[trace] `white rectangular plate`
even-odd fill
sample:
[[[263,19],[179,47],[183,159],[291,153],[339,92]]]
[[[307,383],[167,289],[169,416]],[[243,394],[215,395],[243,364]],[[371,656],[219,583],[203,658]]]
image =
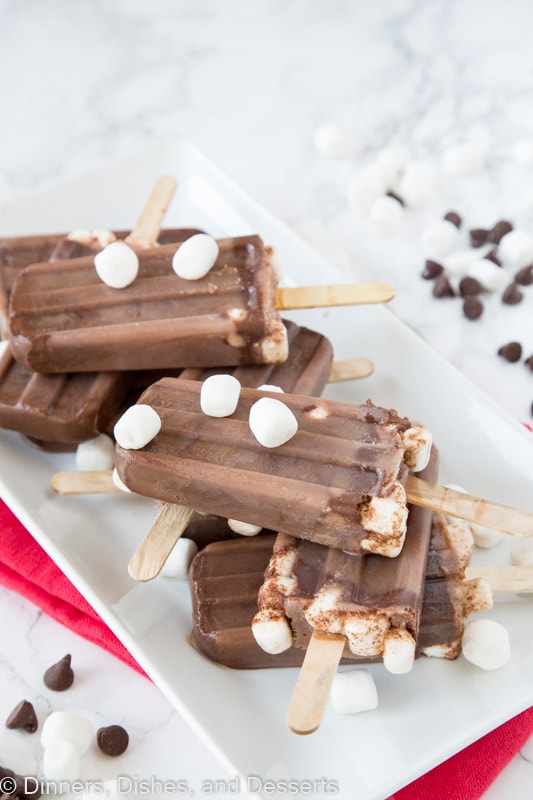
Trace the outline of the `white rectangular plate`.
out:
[[[512,661],[498,672],[483,672],[460,658],[455,662],[421,658],[408,676],[391,676],[379,664],[372,667],[379,694],[378,710],[344,718],[329,708],[319,732],[303,739],[290,733],[284,719],[297,674],[295,670],[237,672],[211,664],[186,643],[191,626],[188,586],[163,578],[146,585],[135,584],[127,575],[127,563],[155,515],[153,503],[134,497],[58,497],[47,487],[55,470],[73,467],[73,455],[54,456],[36,452],[14,433],[0,432],[0,490],[3,498],[141,664],[144,669],[233,774],[297,780],[325,778],[336,783],[339,797],[380,800],[533,703],[533,601],[519,596],[501,598],[490,616],[506,625],[512,641]],[[370,379],[328,388],[328,396],[357,401],[373,399],[429,426],[441,451],[441,481],[459,483],[472,493],[533,511],[533,437],[456,371],[387,309],[379,307],[302,311],[293,318],[330,336],[338,359],[362,354],[375,360],[375,373]],[[288,228],[256,204],[193,147],[182,141],[170,141],[20,197],[0,208],[0,231],[4,234],[50,232],[85,227],[125,227],[134,224],[154,179],[165,172],[179,179],[179,188],[165,224],[200,227],[216,236],[260,233],[267,243],[277,246],[288,283],[300,284],[340,282],[347,280]],[[511,539],[493,550],[476,553],[476,563],[508,563]]]

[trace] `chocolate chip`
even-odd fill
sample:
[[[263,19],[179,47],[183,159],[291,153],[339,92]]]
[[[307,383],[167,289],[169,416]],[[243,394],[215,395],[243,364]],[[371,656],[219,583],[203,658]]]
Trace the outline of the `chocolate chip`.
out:
[[[532,355],[524,361],[525,365],[532,371],[533,371],[533,355]]]
[[[502,356],[503,358],[512,363],[519,361],[522,355],[522,347],[520,343],[514,341],[500,347],[498,351],[498,355]]]
[[[390,197],[394,199],[402,205],[400,206],[405,206],[405,202],[404,202],[403,198],[393,191],[391,190],[390,190],[386,192],[386,196]]]
[[[491,232],[486,229],[479,228],[475,229],[471,229],[469,233],[472,247],[478,248],[486,244],[489,240],[490,234]]]
[[[438,262],[428,259],[425,263],[424,269],[422,273],[422,276],[424,279],[431,280],[435,278],[441,274],[444,270],[443,265]]]
[[[72,684],[74,680],[74,674],[71,665],[71,655],[67,654],[58,662],[47,669],[43,677],[45,685],[49,688],[55,691],[63,691],[69,688]]]
[[[493,249],[483,257],[487,260],[488,260],[501,267],[502,263],[498,256],[498,250],[497,248],[493,248]]]
[[[118,756],[125,752],[129,743],[129,736],[126,730],[121,725],[112,725],[98,729],[96,736],[98,746],[103,753],[110,756]]]
[[[451,211],[444,216],[444,220],[448,221],[455,225],[458,228],[460,228],[462,223],[462,218],[457,212]]]
[[[524,296],[522,292],[519,288],[517,284],[513,282],[507,286],[502,295],[502,302],[511,305],[515,305],[519,303],[523,300]]]
[[[9,715],[5,724],[8,729],[23,729],[30,733],[34,733],[37,730],[38,722],[33,705],[28,700],[22,700],[12,711]]]
[[[508,233],[513,230],[513,224],[506,220],[499,220],[490,231],[490,241],[497,245],[498,245],[503,237]]]
[[[519,284],[523,286],[527,286],[533,284],[533,264],[528,266],[524,267],[517,272],[514,277],[514,281]]]
[[[477,279],[468,276],[463,278],[462,278],[459,284],[459,291],[460,295],[464,297],[472,295],[476,295],[482,292],[483,288]]]
[[[437,277],[434,284],[432,293],[436,298],[453,297],[457,296],[449,280],[445,275],[442,274]]]
[[[473,295],[467,295],[463,303],[463,312],[466,317],[471,320],[475,320],[479,318],[482,314],[484,310],[483,304],[479,298]]]

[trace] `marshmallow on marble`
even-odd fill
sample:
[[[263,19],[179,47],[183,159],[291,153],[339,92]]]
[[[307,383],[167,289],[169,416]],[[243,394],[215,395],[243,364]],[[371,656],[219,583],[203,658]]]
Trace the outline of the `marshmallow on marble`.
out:
[[[499,244],[499,254],[504,262],[508,265],[519,268],[529,265],[533,260],[533,238],[528,232],[518,229],[514,229],[502,237]]]
[[[375,162],[385,182],[391,186],[395,183],[410,159],[410,155],[407,149],[401,145],[393,144],[382,149],[378,152],[375,158]]]
[[[262,528],[263,527],[233,519],[228,519],[227,522],[228,526],[233,532],[243,536],[254,536],[261,532]]]
[[[352,138],[344,129],[333,123],[323,123],[316,130],[314,136],[314,144],[319,153],[328,157],[339,159],[346,158],[354,154],[355,148],[355,144]]]
[[[388,188],[387,184],[384,180],[378,167],[374,164],[369,164],[362,169],[350,179],[348,186],[348,195],[350,204],[356,209],[363,212],[368,212],[375,200],[386,193]]]
[[[412,636],[407,630],[396,629],[392,629],[386,634],[383,652],[383,664],[388,671],[393,674],[406,674],[411,670],[414,664],[416,644]]]
[[[50,781],[54,780],[59,781],[74,781],[78,779],[80,775],[80,758],[73,744],[68,741],[54,738],[44,750],[42,766],[45,779]]]
[[[369,215],[371,221],[384,235],[391,235],[397,233],[404,221],[405,211],[400,201],[388,195],[383,195],[374,200],[370,208]]]
[[[367,669],[355,669],[336,673],[330,692],[331,701],[335,712],[341,714],[352,714],[375,709],[378,705],[378,698],[377,689],[371,672]]]
[[[508,631],[504,626],[490,619],[477,619],[468,623],[465,627],[462,639],[462,653],[469,662],[485,670],[494,670],[499,669],[507,663],[511,656],[511,649]]]
[[[470,250],[449,254],[444,258],[443,263],[447,274],[451,277],[460,278],[467,275],[468,269],[473,262],[479,260],[478,252]]]
[[[289,649],[292,645],[293,641],[292,632],[289,624],[284,614],[280,612],[277,614],[271,611],[260,611],[255,615],[252,625],[252,632],[255,639],[259,646],[266,652],[275,655],[283,652]]]
[[[112,472],[112,481],[115,487],[117,488],[122,492],[132,494],[131,490],[127,487],[118,474],[118,473],[115,467]]]
[[[89,720],[70,713],[57,711],[50,714],[45,721],[41,733],[41,743],[46,751],[55,741],[67,741],[74,747],[78,756],[84,755],[88,750],[92,740],[93,734],[93,727]]]
[[[205,379],[202,384],[200,394],[200,406],[203,413],[209,416],[218,417],[224,417],[232,415],[235,411],[237,407],[240,395],[241,385],[237,378],[229,374],[215,374]]]
[[[180,579],[187,579],[190,565],[198,550],[196,543],[191,539],[182,536],[176,543],[168,557],[162,569],[160,574],[165,577]]]
[[[255,402],[250,409],[249,418],[249,426],[256,439],[264,446],[270,448],[278,447],[291,439],[297,431],[298,425],[296,418],[290,408],[281,401],[274,398],[264,397]]]
[[[511,550],[510,554],[512,563],[517,566],[522,566],[533,567],[533,539],[530,539],[523,542],[516,544]]]
[[[443,153],[443,161],[444,169],[451,175],[457,177],[461,177],[469,174],[479,169],[483,163],[483,154],[477,146],[470,142],[466,142],[449,148]]]
[[[483,258],[472,261],[468,266],[466,270],[466,275],[476,279],[486,291],[496,291],[502,288],[508,281],[508,277],[505,271],[493,262],[488,259]]]
[[[218,244],[215,239],[207,234],[200,233],[192,236],[182,243],[174,255],[172,261],[172,267],[174,271],[179,277],[189,280],[196,280],[204,277],[214,265],[219,253],[219,249]]]
[[[107,285],[113,288],[119,289],[124,288],[131,284],[137,276],[139,268],[139,260],[136,252],[123,241],[116,241],[111,243],[94,256],[94,265],[99,278]]]
[[[409,207],[420,207],[427,204],[436,190],[437,178],[435,169],[430,162],[414,160],[407,163],[399,184],[398,193]]]
[[[459,237],[459,231],[456,225],[447,220],[443,219],[428,226],[421,234],[420,239],[424,252],[428,257],[437,258],[447,255],[457,244]]]
[[[512,152],[514,160],[521,166],[528,168],[533,168],[533,137],[525,137],[516,141],[513,145]]]
[[[111,470],[114,466],[114,443],[111,437],[106,434],[102,433],[97,436],[87,441],[78,444],[75,457],[76,467],[81,471]]]
[[[114,436],[117,443],[125,449],[140,449],[147,445],[159,432],[161,428],[161,419],[155,410],[150,406],[146,404],[136,404],[126,410],[114,426]]]

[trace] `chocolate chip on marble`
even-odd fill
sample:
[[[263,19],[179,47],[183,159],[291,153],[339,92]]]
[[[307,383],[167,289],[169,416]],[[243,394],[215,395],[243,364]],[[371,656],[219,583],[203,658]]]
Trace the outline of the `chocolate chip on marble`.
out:
[[[482,314],[484,310],[483,304],[477,296],[473,295],[467,295],[464,300],[463,305],[463,312],[466,317],[471,320],[475,320],[479,318]]]
[[[456,294],[449,280],[445,275],[441,274],[436,279],[433,288],[432,293],[436,298],[455,297]]]
[[[71,667],[71,655],[67,654],[58,662],[47,669],[43,677],[45,685],[50,689],[57,691],[63,691],[69,688],[72,684],[74,680],[74,673]]]
[[[519,361],[522,356],[522,347],[520,343],[515,341],[512,341],[500,347],[498,351],[498,354],[511,363],[515,363]]]
[[[386,196],[390,197],[398,202],[399,202],[402,207],[406,205],[402,197],[395,192],[391,190],[390,190],[386,192]]]
[[[513,224],[506,220],[499,220],[493,227],[490,232],[490,241],[497,245],[498,245],[503,237],[508,233],[513,230]]]
[[[478,280],[469,276],[465,276],[467,277],[462,278],[459,284],[459,292],[462,297],[479,294],[482,292],[483,288]]]
[[[23,729],[30,733],[34,733],[37,729],[38,725],[38,720],[33,706],[28,700],[22,700],[12,711],[8,717],[5,724],[8,729]]]
[[[524,297],[523,292],[519,288],[517,284],[513,282],[507,286],[502,295],[502,302],[509,305],[515,305],[521,302]]]
[[[514,277],[514,282],[523,286],[527,286],[533,284],[533,264],[519,269]]]
[[[450,211],[444,216],[444,220],[448,221],[455,225],[459,229],[462,224],[462,218],[458,213],[454,211]]]
[[[96,736],[97,744],[100,750],[105,754],[111,756],[118,756],[125,752],[129,743],[129,736],[126,730],[121,726],[116,724],[98,729]]]
[[[498,255],[498,248],[495,247],[487,253],[484,257],[487,261],[488,260],[501,267],[502,263]]]
[[[532,371],[533,371],[533,355],[532,355],[524,361],[525,365]]]
[[[443,273],[444,269],[443,265],[433,260],[429,259],[425,261],[425,265],[422,274],[423,279],[431,280],[437,277]]]
[[[489,240],[490,234],[491,233],[489,230],[481,228],[477,228],[469,230],[470,237],[470,241],[473,248],[478,248],[486,244]]]

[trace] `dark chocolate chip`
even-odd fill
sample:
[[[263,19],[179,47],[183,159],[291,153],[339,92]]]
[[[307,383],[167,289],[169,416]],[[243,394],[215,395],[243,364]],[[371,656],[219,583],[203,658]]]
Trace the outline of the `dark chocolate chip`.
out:
[[[533,265],[529,265],[521,269],[516,273],[514,278],[515,282],[523,286],[527,286],[533,284]]]
[[[470,239],[472,247],[478,248],[486,244],[489,240],[490,234],[491,232],[486,229],[479,228],[475,229],[471,229],[469,233],[470,233]]]
[[[472,295],[476,295],[482,292],[483,288],[479,281],[472,277],[469,276],[462,278],[459,284],[459,291],[460,295],[464,297]]]
[[[479,318],[482,314],[484,310],[483,304],[479,298],[473,295],[469,295],[465,297],[463,304],[463,312],[466,317],[471,320],[475,320]]]
[[[513,230],[513,224],[506,220],[499,220],[490,231],[490,241],[497,245],[498,245],[503,237],[508,233]]]
[[[502,302],[506,304],[512,305],[516,305],[522,301],[524,297],[523,292],[519,288],[517,284],[513,282],[507,286],[502,295]]]
[[[533,355],[532,355],[524,361],[525,365],[532,371],[533,371]]]
[[[403,198],[393,191],[389,190],[385,195],[394,199],[399,202],[402,206],[405,206],[405,202],[404,202]]]
[[[72,684],[74,680],[74,674],[71,665],[71,655],[67,654],[58,662],[47,669],[43,677],[45,685],[50,689],[57,691],[63,691],[69,688]]]
[[[455,297],[456,294],[449,280],[445,275],[441,274],[436,279],[433,288],[432,292],[435,297],[440,298],[451,297]]]
[[[98,746],[103,753],[110,756],[118,756],[125,752],[129,743],[129,736],[126,730],[121,725],[112,725],[98,729],[96,736]]]
[[[16,782],[21,781],[21,788],[18,792],[18,797],[22,800],[36,800],[42,796],[42,785],[38,778],[34,776],[23,776],[16,775],[15,778]]]
[[[443,265],[433,260],[428,259],[425,263],[424,269],[422,273],[422,276],[424,279],[431,280],[435,278],[443,273],[444,269]]]
[[[462,224],[462,218],[457,212],[451,211],[444,216],[444,220],[448,221],[455,225],[459,229]]]
[[[487,260],[488,260],[501,267],[502,263],[498,256],[498,250],[497,248],[493,248],[493,249],[483,257]]]
[[[499,348],[498,354],[511,363],[515,363],[521,359],[522,353],[522,347],[520,343],[514,341],[506,344]]]
[[[12,729],[23,729],[30,733],[33,733],[37,730],[38,722],[33,705],[28,700],[22,700],[12,711],[9,715],[5,723],[7,728]]]

